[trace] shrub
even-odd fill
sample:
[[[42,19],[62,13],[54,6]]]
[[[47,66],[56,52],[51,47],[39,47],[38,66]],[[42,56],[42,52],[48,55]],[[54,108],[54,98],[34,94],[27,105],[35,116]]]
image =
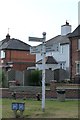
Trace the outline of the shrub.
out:
[[[7,87],[7,82],[5,72],[3,69],[0,69],[0,87],[4,88]]]
[[[41,71],[37,70],[32,70],[28,77],[29,83],[29,85],[40,86],[41,84],[41,76],[40,78],[41,74]]]
[[[2,87],[2,69],[0,69],[0,87]]]

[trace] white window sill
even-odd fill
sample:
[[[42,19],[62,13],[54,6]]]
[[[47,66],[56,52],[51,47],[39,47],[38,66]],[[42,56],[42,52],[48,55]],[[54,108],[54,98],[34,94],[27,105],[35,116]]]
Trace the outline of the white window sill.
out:
[[[80,51],[80,49],[75,50],[78,52]]]
[[[76,73],[75,75],[80,75],[80,73]]]

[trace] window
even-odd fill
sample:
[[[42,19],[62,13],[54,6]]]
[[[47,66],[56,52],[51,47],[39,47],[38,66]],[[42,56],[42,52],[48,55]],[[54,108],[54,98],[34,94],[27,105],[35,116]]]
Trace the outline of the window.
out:
[[[63,45],[61,45],[60,48],[60,52],[63,53]]]
[[[77,63],[76,64],[76,74],[80,74],[80,62],[79,62]]]
[[[62,70],[62,63],[60,63],[60,67]]]
[[[57,45],[57,51],[59,51],[59,47]]]
[[[5,58],[5,53],[2,49],[0,52],[0,58]]]
[[[63,69],[65,69],[65,63],[63,63]]]
[[[65,63],[60,63],[60,67],[61,69],[65,69]]]
[[[78,50],[80,50],[80,39],[78,39]]]
[[[49,68],[49,70],[52,70],[52,68]]]

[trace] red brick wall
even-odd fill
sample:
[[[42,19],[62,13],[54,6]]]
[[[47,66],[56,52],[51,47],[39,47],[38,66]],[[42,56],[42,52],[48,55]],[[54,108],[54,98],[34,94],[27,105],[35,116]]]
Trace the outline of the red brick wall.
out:
[[[75,78],[76,72],[76,65],[75,61],[80,61],[80,51],[78,49],[78,39],[76,38],[69,40],[71,41],[70,52],[70,70],[71,78]]]
[[[13,68],[17,70],[23,70],[26,69],[28,67],[33,65],[32,63],[35,63],[36,60],[36,56],[35,55],[30,54],[30,52],[27,51],[27,52],[26,51],[6,50],[6,58],[4,59],[4,62],[14,61],[13,62],[24,62],[24,63],[21,64],[17,64],[17,63],[16,64],[13,64]],[[25,62],[28,62],[29,64],[26,63],[26,64],[24,64]],[[32,62],[30,63],[30,62]]]
[[[64,87],[65,91],[65,97],[68,98],[75,98],[73,99],[78,98],[80,98],[80,85],[78,84],[64,84],[60,83],[62,84],[58,83],[51,82],[50,85],[50,89],[51,97],[54,96],[52,97],[57,97],[56,89],[58,89],[60,87]],[[49,92],[48,94],[50,95]]]
[[[61,86],[66,86],[70,87],[64,90],[67,91],[65,93],[65,97],[71,99],[78,99],[79,98],[80,100],[80,88],[79,90],[80,86],[80,85],[76,84],[64,84]],[[57,95],[56,88],[61,85],[56,83],[51,83],[51,85],[50,90],[46,90],[45,94],[46,96],[46,98],[57,98]],[[32,93],[26,90],[25,92],[17,92],[16,96],[17,94],[17,98],[25,98],[23,97],[30,98],[36,98],[35,92],[34,94],[32,91]],[[11,91],[9,91],[8,87],[7,89],[3,89],[2,92],[2,96],[3,98],[7,97],[11,98]],[[78,86],[78,88],[74,88],[77,86]]]
[[[79,98],[80,100],[80,94],[79,96],[80,92],[80,89],[66,89],[65,96],[66,98],[73,99],[78,99]],[[36,94],[29,92],[17,92],[16,95],[17,98],[25,98],[23,97],[30,98],[36,98]],[[46,98],[57,98],[57,92],[56,91],[46,90]],[[4,89],[6,90],[2,90],[2,97],[5,98],[9,98],[7,97],[11,98],[12,96],[11,97],[12,92],[9,92],[11,91]]]
[[[15,51],[9,50],[11,51],[7,50],[6,53],[6,60],[9,61],[7,60],[11,61],[9,60],[18,61],[31,62],[35,62],[35,55],[30,54],[29,52],[23,51],[19,51],[13,50]]]
[[[78,48],[77,46],[78,46],[77,42],[78,44],[77,40],[73,39],[75,40],[72,40],[72,76],[73,78],[76,73],[76,65],[75,61],[79,60],[78,59],[78,50],[77,52]]]

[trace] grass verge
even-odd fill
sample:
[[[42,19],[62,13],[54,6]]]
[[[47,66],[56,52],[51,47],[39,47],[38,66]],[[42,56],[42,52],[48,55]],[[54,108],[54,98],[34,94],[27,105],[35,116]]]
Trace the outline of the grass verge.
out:
[[[11,99],[3,99],[2,102],[2,117],[5,118],[14,118],[14,115],[12,110],[11,107],[12,102],[25,102],[25,105],[24,118],[78,118],[78,105],[80,101],[79,102],[76,100],[66,100],[65,102],[61,102],[57,100],[46,100],[45,107],[45,112],[42,112],[41,105],[41,101],[37,101],[33,99],[25,99],[27,100],[19,99],[15,100]],[[19,114],[19,111],[18,112]]]

